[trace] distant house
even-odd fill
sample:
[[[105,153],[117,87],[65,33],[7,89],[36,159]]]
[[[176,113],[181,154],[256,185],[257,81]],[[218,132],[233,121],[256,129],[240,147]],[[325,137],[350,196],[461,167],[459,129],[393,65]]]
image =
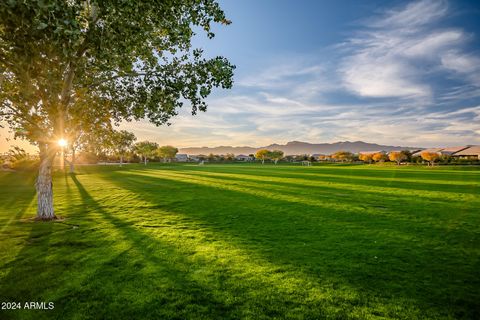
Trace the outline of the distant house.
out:
[[[235,160],[240,161],[253,161],[254,159],[253,157],[241,154],[236,156],[235,155]]]
[[[176,154],[175,156],[175,160],[178,162],[188,162],[189,158],[190,157],[186,154]]]
[[[412,154],[413,157],[422,156],[420,155],[424,152],[432,153],[436,153],[440,155],[451,156],[455,155],[457,153],[469,148],[469,146],[454,146],[456,147],[436,148],[432,148],[421,150],[418,151]]]
[[[196,162],[200,161],[200,160],[199,156],[195,155],[188,155],[189,162],[190,161]]]
[[[316,160],[318,161],[319,160],[325,160],[327,157],[327,155],[323,154],[312,154],[311,157],[312,157]]]
[[[295,160],[295,156],[293,155],[286,155],[283,160],[287,162],[294,162]]]
[[[464,149],[461,150],[452,154],[452,157],[457,157],[463,159],[479,159],[480,161],[480,145],[475,145],[473,146],[469,146]]]
[[[411,154],[412,155],[418,152],[420,152],[424,150],[422,149],[412,149],[408,150]]]
[[[420,149],[403,149],[399,150],[391,150],[387,152],[387,155],[390,155],[390,153],[403,152],[407,152],[408,150],[413,157],[413,154],[415,154],[419,152],[421,153],[424,150]]]
[[[311,157],[312,157],[317,161],[330,161],[332,160],[332,156],[331,155],[323,154],[312,154]]]
[[[458,146],[454,147],[451,147],[445,148],[440,151],[442,155],[452,155],[462,151],[470,147],[468,146]]]

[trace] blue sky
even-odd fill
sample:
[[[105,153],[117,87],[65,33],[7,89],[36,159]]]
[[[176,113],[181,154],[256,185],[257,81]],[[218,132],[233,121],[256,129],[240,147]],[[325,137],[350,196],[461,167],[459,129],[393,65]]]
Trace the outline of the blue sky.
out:
[[[480,3],[475,1],[308,1],[280,1],[226,0],[220,2],[233,25],[216,27],[216,37],[210,42],[200,35],[193,45],[204,48],[207,55],[224,55],[237,65],[233,90],[218,91],[210,98],[208,112],[192,118],[185,108],[169,127],[159,128],[144,124],[135,125],[136,134],[143,138],[154,135],[159,143],[169,143],[181,146],[249,145],[258,146],[295,140],[314,142],[354,141],[359,140],[389,144],[416,146],[432,146],[470,144],[480,144]]]
[[[215,26],[216,37],[211,41],[201,34],[194,40],[194,46],[203,48],[208,56],[224,55],[236,65],[235,84],[233,90],[217,90],[208,100],[209,110],[192,118],[186,105],[170,126],[156,127],[145,122],[131,123],[122,126],[136,133],[140,140],[146,139],[182,147],[192,146],[243,145],[259,146],[296,140],[311,142],[364,141],[407,146],[431,146],[480,144],[480,2],[463,0],[449,1],[434,0],[412,1],[348,1],[224,0],[219,2],[232,22],[231,26]]]

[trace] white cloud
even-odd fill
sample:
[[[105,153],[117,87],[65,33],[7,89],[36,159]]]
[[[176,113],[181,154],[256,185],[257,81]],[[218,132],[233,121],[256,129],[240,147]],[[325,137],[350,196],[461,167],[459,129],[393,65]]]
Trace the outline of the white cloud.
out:
[[[377,104],[334,104],[308,103],[272,94],[259,94],[246,96],[239,95],[227,98],[211,99],[208,113],[202,113],[195,117],[190,116],[186,109],[174,120],[172,126],[156,128],[147,124],[141,124],[141,130],[145,130],[146,138],[151,137],[149,130],[155,131],[159,144],[173,144],[179,147],[231,145],[238,146],[246,145],[255,146],[262,146],[274,143],[284,143],[294,140],[313,142],[335,142],[341,140],[364,141],[406,146],[437,146],[463,144],[480,144],[480,106],[442,112],[419,108],[413,110],[409,105],[392,107],[391,103]],[[143,139],[137,123],[129,126],[139,137]]]
[[[436,32],[420,37],[409,40],[403,38],[404,44],[399,46],[397,50],[399,55],[403,55],[414,58],[426,57],[435,58],[439,51],[444,49],[453,47],[465,40],[466,36],[461,30],[448,30],[446,31]]]
[[[243,78],[238,81],[237,85],[249,87],[272,88],[283,88],[288,86],[294,78],[305,76],[316,76],[323,71],[321,66],[314,65],[312,66],[305,66],[305,64],[298,61],[283,61],[262,71],[258,74],[251,75]]]
[[[436,21],[444,16],[447,12],[448,6],[446,0],[425,0],[421,1],[416,1],[412,2],[403,8],[397,8],[386,12],[384,18],[374,21],[371,25],[375,27],[401,28],[403,29],[416,28]]]
[[[337,90],[340,84],[337,78],[332,76],[333,74],[330,66],[324,61],[318,62],[318,56],[294,56],[271,62],[271,66],[265,68],[248,76],[243,77],[236,82],[236,86],[261,91],[276,91],[303,101],[308,101],[312,99],[317,98],[323,94]]]
[[[442,55],[441,60],[443,66],[447,68],[458,72],[465,73],[469,73],[478,69],[480,65],[480,58],[472,56],[459,53],[455,51],[449,51]]]
[[[407,98],[422,104],[431,104],[434,100],[432,85],[425,78],[435,72],[446,71],[467,72],[471,73],[471,67],[474,63],[476,58],[461,55],[462,46],[471,37],[462,30],[440,28],[433,24],[448,15],[448,7],[446,2],[424,0],[412,3],[402,8],[389,11],[380,18],[364,26],[364,31],[341,45],[347,54],[343,59],[339,69],[346,89],[362,97],[386,97]],[[477,81],[470,75],[466,80],[471,81]]]
[[[457,78],[468,81],[471,85],[470,89],[466,94],[480,96],[480,57],[463,53],[455,50],[452,50],[442,54],[441,59],[442,66],[447,69],[451,70],[455,72]]]
[[[345,61],[342,69],[344,84],[346,88],[361,96],[370,97],[428,97],[430,94],[430,87],[419,82],[415,82],[414,76],[414,72],[409,65],[390,56],[372,52],[363,52],[350,57]]]

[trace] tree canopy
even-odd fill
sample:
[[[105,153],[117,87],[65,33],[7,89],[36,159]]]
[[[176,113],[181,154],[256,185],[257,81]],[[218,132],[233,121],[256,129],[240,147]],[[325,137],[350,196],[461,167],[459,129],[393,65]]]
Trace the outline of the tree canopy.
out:
[[[127,152],[132,151],[134,142],[137,140],[134,134],[125,130],[120,131],[113,131],[111,135],[112,148],[114,152],[114,154],[120,157],[120,163],[123,164],[123,159]]]
[[[382,152],[378,152],[374,154],[373,153],[372,159],[376,162],[381,162],[386,160],[387,159],[385,154]]]
[[[426,152],[421,152],[421,155],[422,159],[428,162],[428,164],[433,166],[436,160],[440,159],[440,154],[436,152],[430,152],[424,151]]]
[[[371,163],[373,159],[373,154],[371,153],[360,153],[359,155],[359,159],[362,161],[366,162]]]
[[[255,155],[255,158],[260,159],[262,160],[262,164],[263,164],[265,160],[269,158],[269,155],[270,151],[266,149],[260,149],[262,150],[258,150]]]
[[[174,158],[178,152],[178,149],[172,146],[166,145],[168,146],[162,146],[157,149],[157,154],[159,157],[164,159],[165,162],[168,158],[170,160]]]
[[[147,163],[147,159],[155,156],[158,148],[158,144],[154,142],[146,141],[143,141],[136,143],[134,147],[135,152],[142,157],[143,157],[145,166]]]
[[[351,152],[345,151],[338,151],[332,155],[332,158],[337,160],[344,161],[349,161],[353,160],[353,155]]]
[[[274,161],[276,165],[278,161],[283,158],[284,154],[284,152],[280,150],[274,150],[269,152],[268,157]]]
[[[64,135],[66,128],[72,128],[74,123],[86,118],[118,121],[147,118],[157,125],[165,123],[186,100],[192,105],[192,113],[207,109],[204,99],[214,86],[231,87],[233,66],[224,58],[203,59],[201,50],[192,50],[190,44],[193,34],[192,25],[201,26],[211,38],[211,22],[229,23],[217,3],[211,0],[143,1],[122,2],[118,1],[12,1],[4,1],[0,6],[0,64],[2,73],[0,101],[3,119],[16,129],[17,135],[23,136],[35,143],[55,140]]]
[[[390,161],[396,162],[398,166],[401,162],[402,161],[407,159],[407,157],[403,152],[399,151],[391,151],[388,156]]]

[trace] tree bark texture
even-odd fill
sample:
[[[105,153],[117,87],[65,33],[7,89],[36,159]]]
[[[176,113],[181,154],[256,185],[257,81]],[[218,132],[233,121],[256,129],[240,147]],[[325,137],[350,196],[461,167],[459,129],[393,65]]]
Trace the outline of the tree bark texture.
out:
[[[40,164],[39,171],[36,183],[37,199],[37,220],[50,220],[57,219],[54,212],[53,201],[53,186],[51,169],[54,157],[55,156],[50,155],[48,151],[47,146],[40,146]]]

